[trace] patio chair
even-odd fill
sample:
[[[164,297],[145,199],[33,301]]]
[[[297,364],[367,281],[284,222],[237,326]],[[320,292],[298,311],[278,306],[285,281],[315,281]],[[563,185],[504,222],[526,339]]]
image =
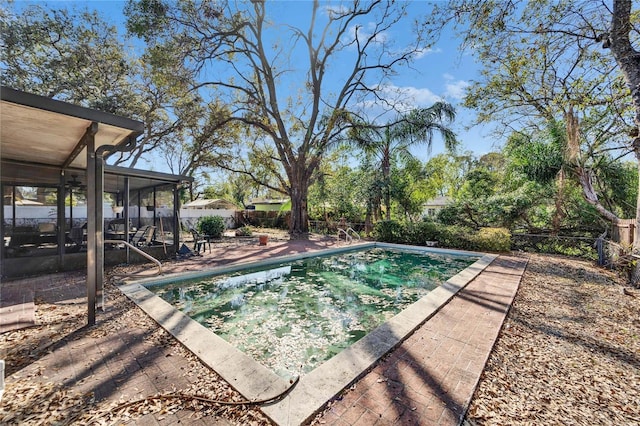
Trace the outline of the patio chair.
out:
[[[85,236],[83,227],[73,227],[70,231],[69,236],[70,240],[75,244],[79,246],[83,245]]]
[[[57,225],[54,223],[46,222],[48,223],[39,223],[38,226],[38,232],[42,235],[55,235],[57,230]]]
[[[131,244],[135,246],[152,245],[154,238],[156,226],[152,226],[146,225],[137,230],[135,234],[131,238]]]
[[[211,252],[211,245],[210,241],[193,228],[191,228],[190,231],[192,235],[194,242],[194,246],[193,250],[200,254],[201,248],[204,248],[207,243],[208,245],[210,254]]]

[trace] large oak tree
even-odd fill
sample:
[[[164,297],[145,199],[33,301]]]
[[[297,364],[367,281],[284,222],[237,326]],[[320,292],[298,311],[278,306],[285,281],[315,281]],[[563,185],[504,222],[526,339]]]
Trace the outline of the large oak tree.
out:
[[[218,125],[235,122],[244,125],[243,146],[236,155],[216,164],[230,170],[244,173],[270,189],[287,194],[292,202],[290,232],[293,237],[306,235],[308,228],[307,204],[308,190],[323,157],[350,123],[346,118],[368,103],[388,106],[390,101],[382,96],[384,85],[399,67],[409,64],[424,47],[419,36],[411,46],[394,46],[390,31],[397,28],[406,32],[406,3],[383,0],[324,3],[317,1],[300,4],[258,1],[246,2],[213,2],[138,0],[128,5],[129,29],[141,36],[163,61],[156,61],[163,67],[170,57],[195,76],[197,84],[190,89],[230,106],[229,116]],[[297,14],[288,10],[297,6]]]

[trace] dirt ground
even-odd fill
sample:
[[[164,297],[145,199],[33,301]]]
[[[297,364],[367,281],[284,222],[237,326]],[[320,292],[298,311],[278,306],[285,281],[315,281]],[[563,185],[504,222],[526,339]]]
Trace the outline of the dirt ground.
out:
[[[625,280],[617,274],[596,267],[589,262],[564,257],[532,255],[519,290],[499,338],[491,354],[467,414],[469,424],[503,425],[510,424],[640,425],[640,292],[625,286]]]
[[[466,420],[467,425],[565,424],[640,425],[640,291],[626,286],[623,278],[612,272],[598,268],[590,262],[555,256],[532,255],[516,298],[486,367],[469,409]],[[214,373],[208,370],[121,294],[114,285],[108,284],[110,318],[89,331],[82,329],[86,314],[85,303],[37,300],[37,326],[0,335],[0,344],[8,367],[5,394],[0,405],[0,424],[40,425],[67,424],[158,424],[141,422],[150,413],[190,413],[189,420],[214,415],[216,422],[198,424],[269,424],[258,409],[242,405],[221,407],[201,401],[170,398],[147,399],[140,402],[101,400],[90,394],[51,383],[41,371],[29,367],[72,335],[80,339],[83,332],[99,335],[140,325],[154,331],[148,337],[171,356],[185,358],[191,367],[186,371],[192,391],[207,389],[203,397],[236,401],[243,399]],[[320,415],[316,423],[323,423]],[[110,273],[123,271],[115,268]]]

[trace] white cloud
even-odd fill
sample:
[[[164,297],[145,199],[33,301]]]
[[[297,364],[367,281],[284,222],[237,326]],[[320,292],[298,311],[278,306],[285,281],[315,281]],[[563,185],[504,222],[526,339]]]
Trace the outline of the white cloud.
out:
[[[447,78],[447,75],[445,75],[445,80],[451,81],[445,85],[446,88],[444,96],[447,98],[451,98],[453,99],[460,100],[464,98],[466,91],[466,89],[471,85],[467,82],[462,80],[454,81],[453,78]]]
[[[429,48],[418,49],[414,54],[414,57],[416,60],[424,57],[431,54],[437,53],[441,53],[443,51],[439,48],[435,49]]]
[[[411,105],[411,108],[426,106],[430,106],[434,103],[442,100],[440,96],[437,95],[427,88],[418,88],[410,86],[400,87],[392,86],[399,93],[400,93],[404,102]]]
[[[367,110],[371,116],[387,115],[383,112],[389,110],[392,104],[397,111],[404,112],[417,108],[424,107],[428,107],[443,99],[426,88],[418,88],[410,86],[399,86],[389,84],[378,87],[378,96],[386,101],[386,103],[379,100],[369,100],[359,105]]]
[[[380,31],[375,34],[376,28],[376,23],[370,22],[365,25],[352,25],[348,30],[348,35],[344,41],[343,39],[343,44],[350,44],[354,42],[357,34],[359,40],[361,44],[367,40],[373,35],[376,34],[371,42],[382,44],[387,42],[390,38],[388,33],[384,31]]]

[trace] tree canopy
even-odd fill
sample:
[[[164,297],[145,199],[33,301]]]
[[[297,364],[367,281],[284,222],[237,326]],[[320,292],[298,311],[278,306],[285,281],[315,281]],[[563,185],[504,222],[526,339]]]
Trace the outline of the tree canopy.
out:
[[[365,102],[375,102],[392,109],[394,100],[381,97],[381,88],[399,67],[409,64],[417,52],[425,46],[419,35],[411,46],[394,46],[384,34],[393,28],[407,24],[404,12],[407,4],[380,0],[366,2],[356,1],[333,7],[316,1],[309,3],[304,16],[296,15],[295,22],[286,19],[287,13],[277,13],[278,3],[260,2],[170,2],[144,0],[131,2],[128,7],[129,28],[147,41],[153,62],[166,66],[167,58],[173,58],[172,68],[182,70],[176,75],[189,75],[195,82],[190,89],[230,106],[227,117],[219,122],[220,127],[235,121],[244,127],[243,139],[251,156],[230,156],[215,164],[236,172],[242,172],[269,188],[288,194],[292,201],[290,232],[294,235],[303,235],[308,231],[307,218],[308,189],[323,157],[349,125],[348,114],[361,114]]]
[[[613,8],[600,1],[516,1],[505,4],[491,0],[479,1],[453,0],[435,7],[433,18],[425,23],[435,35],[445,25],[452,23],[458,27],[465,47],[471,48],[483,65],[482,79],[473,84],[466,98],[466,105],[479,110],[479,121],[498,120],[510,131],[531,131],[560,125],[564,127],[566,138],[562,153],[566,167],[581,185],[585,199],[610,221],[617,221],[619,217],[600,200],[597,169],[611,154],[622,156],[633,151],[638,157],[637,139],[628,135],[637,133],[639,104],[634,101],[634,90],[640,91],[640,54],[633,46],[638,43],[637,17],[632,17],[630,0],[613,0]],[[634,83],[633,76],[638,76],[638,82]],[[611,48],[614,54],[609,53],[605,48]]]

